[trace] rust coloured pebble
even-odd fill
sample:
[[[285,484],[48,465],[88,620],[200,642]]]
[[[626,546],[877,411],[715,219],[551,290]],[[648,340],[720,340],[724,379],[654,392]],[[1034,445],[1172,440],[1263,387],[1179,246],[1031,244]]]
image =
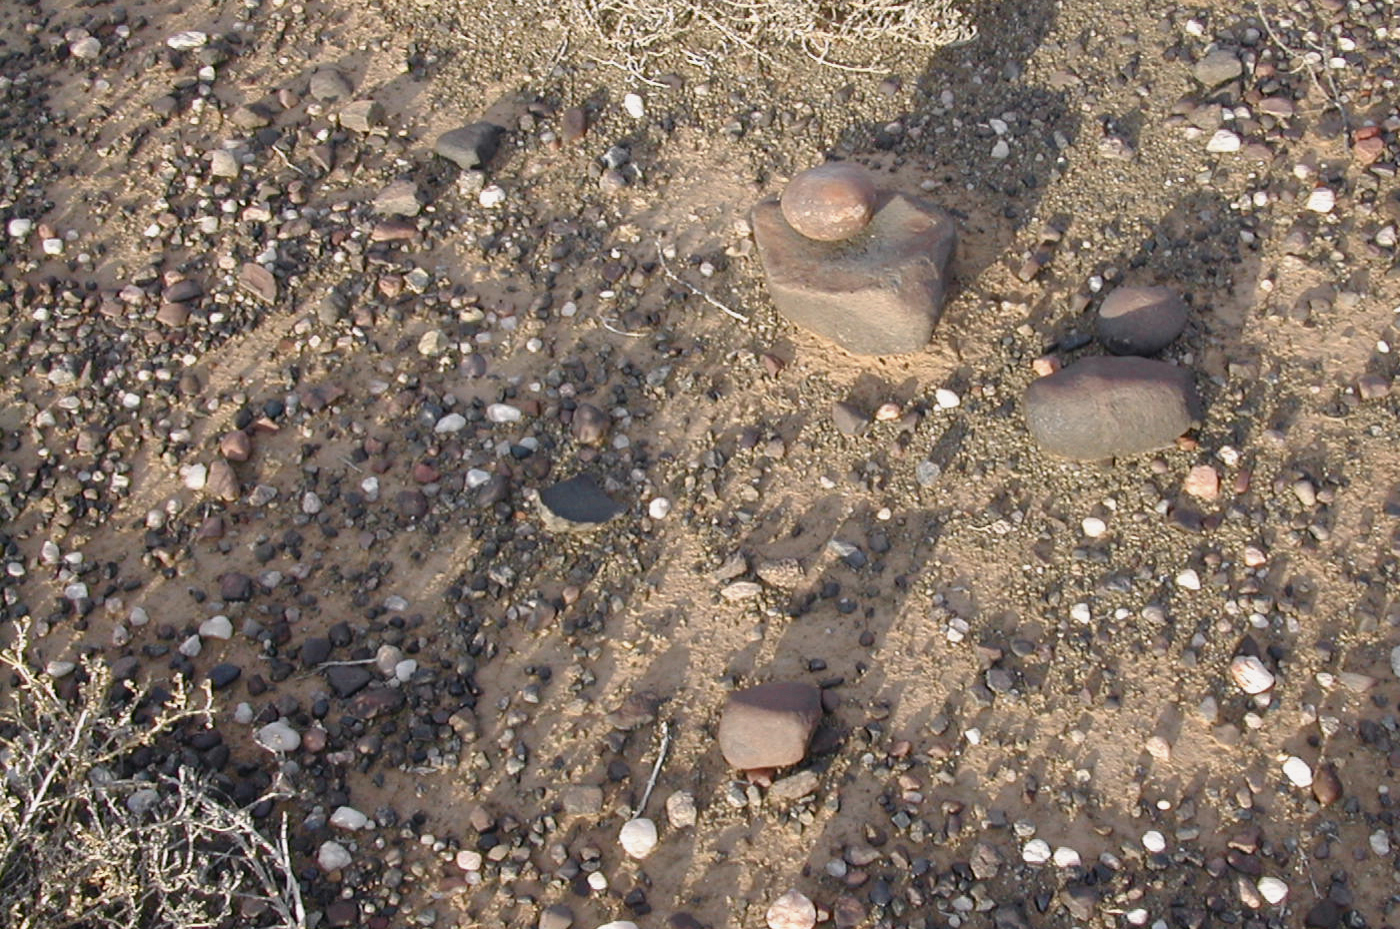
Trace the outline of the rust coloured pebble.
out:
[[[1329,806],[1342,797],[1343,789],[1336,767],[1328,762],[1317,770],[1311,786],[1315,798],[1321,806]]]
[[[805,237],[822,241],[840,241],[854,236],[867,226],[874,212],[876,196],[874,183],[868,171],[858,165],[838,163],[818,166],[799,173],[789,182],[780,200],[782,214],[792,228]]]
[[[230,461],[237,462],[246,462],[251,455],[251,441],[248,433],[242,430],[236,430],[225,434],[220,441],[220,450],[223,457]]]

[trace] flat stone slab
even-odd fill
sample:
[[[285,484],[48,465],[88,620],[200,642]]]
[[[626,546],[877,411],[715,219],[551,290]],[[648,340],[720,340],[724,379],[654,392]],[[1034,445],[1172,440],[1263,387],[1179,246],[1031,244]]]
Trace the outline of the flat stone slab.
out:
[[[806,753],[809,740],[822,715],[820,691],[812,685],[795,682],[773,682],[735,691],[729,695],[719,725],[718,740],[725,759],[733,767],[746,770],[785,767],[801,761]]]
[[[831,340],[851,354],[875,356],[909,353],[924,349],[942,312],[947,286],[947,268],[956,245],[956,227],[951,217],[931,203],[897,193],[884,193],[866,229],[847,239],[830,243],[811,239],[795,231],[784,217],[777,198],[761,201],[752,212],[754,235],[775,307],[792,323]]]
[[[1094,460],[1133,455],[1169,446],[1182,434],[1202,421],[1202,407],[1191,370],[1158,361],[1134,357],[1091,357],[1079,361],[1050,376],[1040,378],[1029,384],[1023,402],[1028,427],[1039,447],[1056,456],[1080,460]]]

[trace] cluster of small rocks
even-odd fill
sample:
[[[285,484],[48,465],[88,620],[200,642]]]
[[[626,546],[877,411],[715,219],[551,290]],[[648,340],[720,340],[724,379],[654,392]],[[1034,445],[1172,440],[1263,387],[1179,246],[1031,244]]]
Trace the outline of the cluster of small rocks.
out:
[[[1115,356],[1084,358],[1032,382],[1023,398],[1026,420],[1033,438],[1048,452],[1065,458],[1091,460],[1135,455],[1165,447],[1203,420],[1203,410],[1191,370],[1143,357],[1164,349],[1184,330],[1187,320],[1187,306],[1178,294],[1165,287],[1119,287],[1101,302],[1097,317],[1097,338]]]

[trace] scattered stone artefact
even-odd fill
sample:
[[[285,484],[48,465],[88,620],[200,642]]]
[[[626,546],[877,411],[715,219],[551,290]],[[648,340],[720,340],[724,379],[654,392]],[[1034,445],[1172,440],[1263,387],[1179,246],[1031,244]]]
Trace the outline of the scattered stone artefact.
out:
[[[601,788],[594,785],[567,785],[560,792],[559,800],[564,813],[573,816],[585,816],[596,815],[602,810],[603,796]]]
[[[236,474],[228,461],[221,459],[216,459],[208,465],[207,477],[203,489],[205,493],[212,497],[229,502],[237,500],[241,493],[241,487]]]
[[[374,207],[380,214],[408,217],[417,216],[421,209],[418,197],[418,189],[416,184],[410,180],[400,179],[391,183],[378,194],[374,201]]]
[[[810,738],[822,715],[820,691],[815,686],[793,682],[772,682],[733,692],[727,700],[719,725],[718,739],[724,757],[732,767],[746,770],[785,767],[801,761],[805,755]]]
[[[1048,453],[1069,459],[1094,460],[1138,454],[1171,445],[1174,440],[1201,421],[1202,409],[1191,371],[1162,362],[1134,357],[1096,357],[1083,359],[1056,373],[1033,381],[1025,392],[1024,407],[1027,423],[1036,442]]]
[[[251,457],[252,449],[251,438],[246,431],[236,430],[225,434],[220,440],[220,451],[224,458],[233,462],[245,462]]]
[[[864,170],[845,164],[835,179],[821,174],[811,181],[799,174],[781,200],[771,197],[753,209],[752,227],[774,305],[792,323],[829,339],[853,354],[875,356],[915,352],[925,347],[940,316],[947,287],[947,268],[957,242],[954,220],[931,203],[899,193],[877,192],[869,201],[871,211],[867,222],[860,222],[869,189],[851,173]],[[795,218],[802,229],[827,238],[814,238],[795,228],[788,216]]]
[[[1310,765],[1303,759],[1297,756],[1290,756],[1283,762],[1282,769],[1283,773],[1294,786],[1301,788],[1312,788],[1314,781],[1314,773]]]
[[[1325,807],[1330,805],[1342,797],[1343,789],[1339,775],[1334,765],[1327,763],[1318,768],[1314,775],[1312,786],[1313,795],[1319,804]]]
[[[567,906],[562,904],[556,904],[545,908],[541,913],[537,925],[537,929],[569,929],[574,924],[575,918],[573,911]]]
[[[271,271],[259,264],[248,262],[241,265],[238,281],[242,289],[263,302],[271,304],[276,302],[278,292],[277,281]]]
[[[328,840],[322,843],[318,850],[317,863],[322,870],[328,872],[336,871],[349,865],[353,860],[351,854],[344,846],[337,842]]]
[[[791,890],[776,899],[766,912],[766,921],[769,929],[812,929],[817,920],[817,912],[813,901],[799,891]]]
[[[1186,325],[1188,312],[1186,304],[1179,294],[1167,287],[1128,286],[1115,289],[1102,301],[1097,318],[1098,340],[1111,352],[1118,355],[1152,355],[1163,349],[1181,334]]]
[[[638,817],[630,820],[623,825],[619,834],[619,843],[627,855],[638,860],[646,858],[655,848],[658,842],[658,832],[655,824],[651,819]]]
[[[578,532],[591,530],[606,523],[623,511],[624,507],[609,497],[592,476],[583,474],[566,480],[540,491],[539,500],[541,514],[546,527],[552,531]]]
[[[308,89],[311,96],[322,102],[334,102],[349,98],[353,93],[353,88],[349,81],[336,69],[324,68],[313,73],[310,79]]]
[[[1207,52],[1194,66],[1192,70],[1193,76],[1203,85],[1208,88],[1213,88],[1238,78],[1243,72],[1243,64],[1235,53],[1228,49],[1216,47]]]
[[[342,127],[361,133],[369,133],[384,124],[385,114],[383,107],[377,100],[355,100],[340,109],[338,119]]]
[[[829,242],[848,239],[865,229],[874,214],[878,192],[868,170],[857,165],[833,162],[801,172],[792,179],[780,196],[780,206],[783,217],[794,230],[808,238]]]
[[[574,411],[570,426],[571,434],[581,443],[593,445],[600,443],[606,436],[611,424],[611,417],[593,404],[584,402],[579,404]]]
[[[560,122],[562,139],[565,143],[572,144],[582,139],[587,132],[589,124],[588,112],[582,107],[575,106],[567,109],[563,112]]]
[[[501,138],[505,131],[503,127],[486,121],[478,121],[442,134],[436,141],[434,149],[438,155],[452,161],[465,170],[484,168],[496,154]]]
[[[1262,693],[1272,688],[1275,683],[1275,676],[1258,656],[1251,655],[1239,655],[1233,659],[1230,668],[1230,673],[1236,684],[1244,693],[1253,695]]]
[[[673,828],[682,829],[694,826],[698,820],[698,812],[693,793],[686,790],[681,790],[672,794],[667,798],[665,807],[668,820]]]
[[[1017,278],[1024,282],[1032,281],[1045,266],[1049,264],[1054,255],[1056,246],[1063,237],[1063,230],[1054,224],[1047,224],[1042,230],[1039,242],[1035,248],[1024,256],[1022,263],[1017,271]]]
[[[255,741],[268,750],[275,753],[285,753],[295,751],[301,744],[300,735],[286,723],[280,720],[275,720],[259,729],[255,735]]]

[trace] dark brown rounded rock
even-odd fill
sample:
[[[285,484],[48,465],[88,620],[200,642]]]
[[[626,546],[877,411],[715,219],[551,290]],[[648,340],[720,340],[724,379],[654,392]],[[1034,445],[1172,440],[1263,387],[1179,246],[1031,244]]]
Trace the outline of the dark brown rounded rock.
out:
[[[1318,803],[1323,806],[1330,806],[1343,796],[1343,788],[1336,768],[1333,764],[1329,763],[1319,767],[1315,774],[1312,788],[1314,796]]]
[[[337,899],[327,906],[325,912],[325,918],[328,925],[332,927],[350,927],[359,921],[359,908],[357,903],[353,900]]]
[[[1024,409],[1029,430],[1040,448],[1054,455],[1077,460],[1096,460],[1138,454],[1172,445],[1176,438],[1201,421],[1202,410],[1191,370],[1158,361],[1134,357],[1088,357],[1054,374],[1034,380],[1025,392]]]
[[[220,598],[226,602],[246,602],[251,599],[253,591],[253,581],[248,575],[238,572],[229,572],[219,577],[220,593]]]
[[[410,519],[419,519],[427,515],[429,508],[428,498],[420,490],[403,490],[396,495],[396,502],[401,515]]]
[[[789,182],[780,199],[782,214],[792,228],[803,236],[821,241],[838,241],[850,238],[865,229],[874,214],[877,192],[868,170],[846,162],[818,166],[799,173]]]
[[[162,293],[162,300],[168,303],[184,304],[198,299],[202,294],[202,286],[197,280],[185,278],[173,283],[166,287]]]
[[[740,769],[780,768],[800,762],[806,754],[808,742],[822,714],[820,690],[812,685],[794,682],[772,682],[733,692],[728,698],[720,721],[718,737],[721,750],[728,764]]]
[[[1163,349],[1181,334],[1187,322],[1188,308],[1181,296],[1171,288],[1162,287],[1130,286],[1117,288],[1106,297],[1099,309],[1097,331],[1099,340],[1109,351],[1119,355],[1151,355]]]

